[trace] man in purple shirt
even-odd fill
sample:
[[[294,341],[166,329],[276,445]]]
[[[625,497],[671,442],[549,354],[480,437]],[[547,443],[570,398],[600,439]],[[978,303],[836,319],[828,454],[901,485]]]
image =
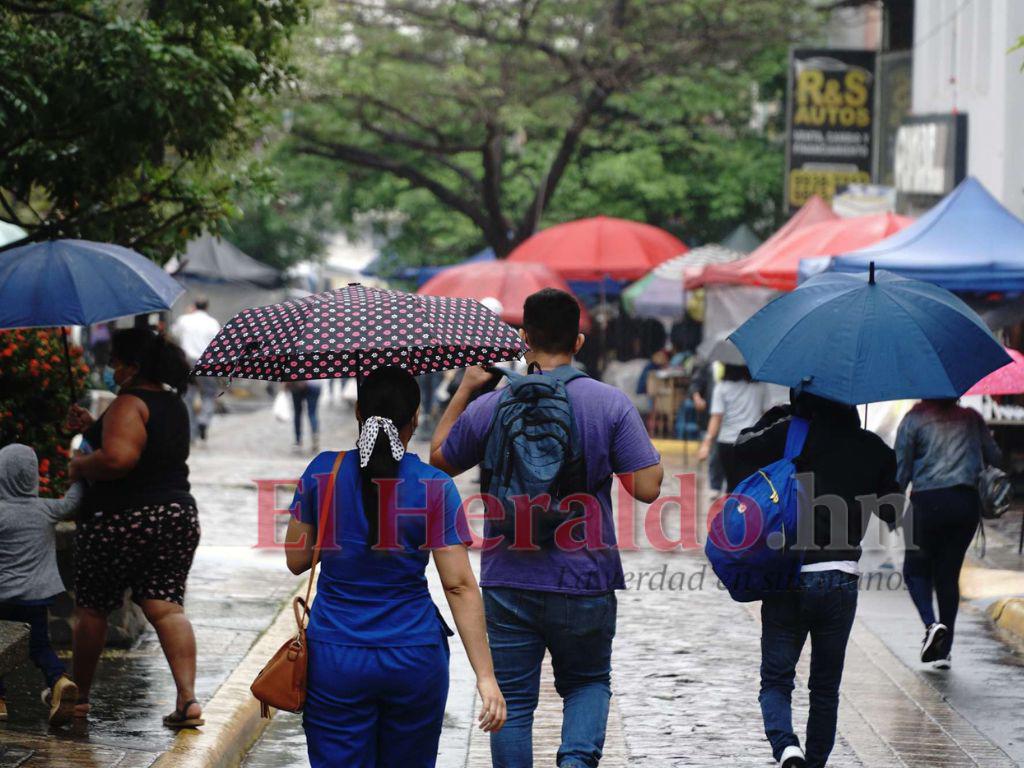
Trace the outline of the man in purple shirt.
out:
[[[532,735],[533,714],[538,701],[541,666],[546,650],[551,653],[556,689],[564,701],[562,743],[557,756],[559,768],[594,768],[602,756],[610,696],[611,651],[616,619],[616,590],[625,586],[616,540],[611,499],[612,474],[618,475],[626,491],[639,501],[650,503],[659,496],[663,473],[659,455],[648,438],[642,419],[624,392],[583,376],[566,385],[586,465],[586,492],[597,504],[585,522],[563,523],[577,530],[596,524],[597,529],[572,537],[580,546],[564,546],[564,536],[536,548],[511,548],[508,538],[483,550],[481,573],[489,638],[498,681],[508,705],[508,718],[504,728],[490,737],[494,768],[530,768],[533,764]],[[468,368],[433,437],[430,463],[454,476],[482,462],[501,390],[471,398],[492,379],[482,368]],[[541,373],[571,364],[586,339],[579,332],[580,308],[573,296],[554,289],[543,289],[525,300],[522,336],[531,349],[526,360],[539,366]]]

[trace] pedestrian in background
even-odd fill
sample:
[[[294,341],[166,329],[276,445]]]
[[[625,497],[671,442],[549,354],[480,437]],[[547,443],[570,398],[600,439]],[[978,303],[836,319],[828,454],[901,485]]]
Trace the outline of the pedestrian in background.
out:
[[[739,482],[745,478],[751,470],[736,458],[734,446],[742,430],[752,427],[763,415],[770,405],[770,395],[766,384],[752,381],[750,373],[745,365],[725,364],[722,380],[714,384],[709,411],[710,415],[707,431],[698,453],[698,461],[706,461],[714,450],[725,476],[727,493],[731,493]]]
[[[357,448],[339,458],[338,452],[323,452],[310,463],[299,482],[288,529],[286,555],[289,568],[296,575],[310,569],[320,516],[320,493],[329,486],[324,480],[337,468],[328,530],[335,534],[321,548],[321,569],[308,627],[309,681],[303,721],[312,768],[355,766],[383,768],[431,768],[435,765],[449,685],[449,630],[431,599],[424,570],[432,556],[476,678],[481,702],[480,727],[487,732],[502,728],[506,708],[495,677],[487,641],[481,597],[466,551],[472,539],[458,492],[451,479],[407,450],[418,423],[420,399],[417,381],[402,369],[386,367],[374,370],[360,386],[356,415],[360,425]],[[388,537],[381,536],[384,521],[389,521]]]
[[[72,718],[79,693],[78,687],[68,678],[64,664],[57,657],[50,644],[48,624],[48,607],[58,595],[65,591],[56,560],[55,527],[58,522],[70,518],[78,510],[84,489],[81,483],[73,484],[63,499],[39,499],[39,463],[35,451],[27,445],[11,444],[0,449],[0,593],[0,620],[29,624],[29,658],[43,674],[47,688],[42,699],[50,703],[49,722],[53,727],[65,724]],[[0,677],[0,721],[8,720],[4,682]]]
[[[195,699],[196,645],[192,626],[183,609],[186,582],[200,535],[198,513],[188,480],[189,418],[182,396],[187,388],[190,368],[181,349],[148,329],[136,328],[115,332],[110,356],[119,395],[96,422],[86,410],[74,405],[68,425],[81,432],[91,451],[72,460],[69,470],[71,478],[89,481],[76,534],[75,621],[73,640],[73,677],[80,691],[75,717],[87,717],[92,680],[106,641],[108,615],[121,606],[127,589],[155,630],[176,682],[176,709],[162,720],[170,728],[202,726],[202,708]]]
[[[801,532],[809,515],[813,536],[810,548],[801,553],[803,563],[796,588],[770,595],[762,601],[761,684],[759,699],[766,735],[781,768],[824,768],[833,748],[836,735],[840,686],[847,647],[857,605],[861,544],[868,516],[873,513],[892,523],[897,514],[891,494],[898,494],[895,454],[877,435],[861,427],[856,409],[809,393],[792,394],[792,405],[773,408],[756,425],[740,434],[735,447],[738,460],[753,467],[765,467],[783,457],[790,423],[795,415],[811,422],[802,453],[793,461],[798,472],[814,484],[803,488],[808,497],[829,502],[799,509]],[[791,701],[797,663],[808,636],[811,642],[810,676],[808,682],[810,706],[804,752],[793,727]]]
[[[178,318],[171,327],[171,335],[177,340],[184,351],[190,367],[194,365],[221,328],[218,321],[207,312],[209,303],[205,296],[197,296],[189,312]],[[206,441],[215,410],[219,386],[215,377],[199,376],[193,377],[189,395],[198,393],[200,402],[198,414],[195,409],[194,397],[189,397],[187,402],[190,421],[190,432],[192,440]]]
[[[303,413],[304,409],[309,422],[311,437],[311,449],[314,453],[319,451],[320,439],[319,406],[322,382],[318,380],[289,382],[285,384],[286,390],[290,393],[293,407],[293,424],[295,440],[294,446],[296,450],[302,450],[303,422]]]
[[[972,409],[961,407],[953,400],[923,400],[907,413],[899,427],[895,447],[898,460],[898,479],[902,490],[911,487],[909,529],[905,521],[906,550],[904,564],[904,578],[915,606],[926,629],[920,655],[921,661],[940,669],[950,669],[955,624],[960,600],[959,579],[964,557],[980,521],[980,500],[977,488],[980,475],[986,465],[999,465],[1001,454],[980,414]],[[936,600],[939,608],[937,618],[934,605]]]
[[[648,504],[659,496],[663,473],[659,455],[651,443],[640,415],[624,392],[574,370],[573,359],[586,340],[579,330],[580,308],[573,295],[554,289],[544,289],[526,298],[521,335],[528,345],[527,362],[540,370],[523,378],[550,377],[563,381],[581,446],[568,446],[583,451],[582,479],[574,472],[573,485],[599,502],[601,547],[582,546],[571,551],[534,536],[532,551],[513,550],[509,535],[498,536],[499,543],[482,553],[481,571],[488,632],[498,681],[509,705],[506,728],[490,737],[494,768],[530,768],[533,764],[532,726],[539,696],[541,669],[546,652],[550,652],[556,690],[563,700],[562,739],[556,762],[566,768],[595,768],[602,756],[609,708],[612,647],[617,618],[616,590],[625,588],[624,575],[616,540],[611,498],[612,475],[619,475],[627,493]],[[436,430],[431,445],[431,463],[453,476],[482,463],[485,457],[499,406],[513,385],[474,398],[477,392],[493,384],[493,376],[476,366],[467,370]],[[512,476],[512,467],[495,466],[491,477]],[[484,535],[495,537],[494,520],[488,519]],[[523,412],[524,423],[538,416],[529,410]]]

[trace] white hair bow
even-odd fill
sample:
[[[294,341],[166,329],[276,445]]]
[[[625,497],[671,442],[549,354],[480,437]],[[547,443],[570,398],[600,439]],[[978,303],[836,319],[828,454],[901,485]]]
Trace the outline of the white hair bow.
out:
[[[405,449],[400,438],[398,429],[392,420],[381,416],[372,416],[364,421],[357,442],[360,460],[360,467],[364,468],[368,465],[379,431],[383,428],[389,440],[392,455],[396,461],[401,461],[405,453]]]

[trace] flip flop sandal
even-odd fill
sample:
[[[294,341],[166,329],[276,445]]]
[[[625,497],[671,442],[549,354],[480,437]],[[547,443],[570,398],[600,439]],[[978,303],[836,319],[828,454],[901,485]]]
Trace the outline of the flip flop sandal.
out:
[[[164,726],[174,729],[190,728],[194,728],[205,725],[205,721],[202,717],[192,718],[187,718],[187,712],[191,705],[199,703],[193,699],[184,703],[181,709],[176,710],[171,714],[164,717],[163,722]]]

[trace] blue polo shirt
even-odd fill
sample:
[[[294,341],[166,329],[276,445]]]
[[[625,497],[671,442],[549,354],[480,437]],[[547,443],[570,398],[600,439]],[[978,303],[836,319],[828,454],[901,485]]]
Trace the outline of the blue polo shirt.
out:
[[[368,524],[363,508],[357,450],[347,452],[339,469],[325,545],[322,549],[316,596],[311,613],[308,636],[311,640],[346,645],[373,647],[431,645],[441,642],[446,629],[429,595],[425,572],[431,549],[471,543],[470,532],[454,482],[447,474],[421,461],[415,454],[406,453],[399,465],[396,485],[380,492],[382,509],[378,547],[371,548]],[[320,513],[320,499],[338,453],[325,451],[312,460],[303,474],[296,491],[291,512],[297,520],[317,527]]]

